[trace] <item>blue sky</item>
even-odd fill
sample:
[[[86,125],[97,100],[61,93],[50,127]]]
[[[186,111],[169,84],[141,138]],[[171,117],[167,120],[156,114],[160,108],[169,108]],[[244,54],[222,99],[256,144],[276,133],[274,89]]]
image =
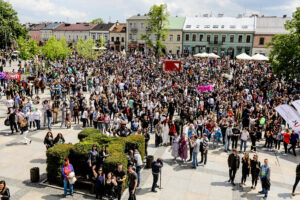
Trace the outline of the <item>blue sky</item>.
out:
[[[12,4],[14,8],[18,13],[19,18],[22,23],[28,22],[59,21],[72,22],[70,23],[89,21],[95,18],[99,17],[103,18],[105,22],[109,21],[114,22],[117,20],[121,22],[125,22],[127,18],[138,13],[142,14],[147,13],[150,7],[155,4],[167,3],[170,14],[174,16],[192,16],[201,15],[207,13],[214,15],[221,13],[225,14],[227,16],[236,16],[241,13],[251,14],[255,13],[261,15],[281,16],[285,14],[289,16],[300,6],[300,0],[5,0]]]

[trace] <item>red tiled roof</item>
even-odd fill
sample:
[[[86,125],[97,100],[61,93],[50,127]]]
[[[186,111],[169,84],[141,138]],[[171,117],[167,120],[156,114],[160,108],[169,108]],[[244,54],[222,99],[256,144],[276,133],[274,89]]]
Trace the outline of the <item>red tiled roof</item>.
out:
[[[88,31],[95,27],[97,25],[95,24],[61,24],[61,25],[54,29],[54,30],[59,31]]]
[[[112,30],[111,32],[126,32],[126,24],[117,24]]]

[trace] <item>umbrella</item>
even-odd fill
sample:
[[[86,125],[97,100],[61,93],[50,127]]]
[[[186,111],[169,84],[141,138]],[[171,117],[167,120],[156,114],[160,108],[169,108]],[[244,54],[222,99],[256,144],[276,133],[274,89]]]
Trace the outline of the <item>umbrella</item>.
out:
[[[0,72],[0,79],[6,79],[6,74],[2,72],[1,74]]]
[[[269,58],[261,54],[257,54],[253,56],[252,55],[252,60],[256,60],[265,61],[269,60]]]
[[[250,60],[253,58],[251,57],[245,53],[243,53],[238,55],[237,54],[236,59],[243,60]]]
[[[219,58],[221,57],[213,53],[209,53],[208,56],[210,58]]]
[[[204,52],[205,53],[199,53],[194,55],[194,57],[208,57],[209,54],[208,54]]]

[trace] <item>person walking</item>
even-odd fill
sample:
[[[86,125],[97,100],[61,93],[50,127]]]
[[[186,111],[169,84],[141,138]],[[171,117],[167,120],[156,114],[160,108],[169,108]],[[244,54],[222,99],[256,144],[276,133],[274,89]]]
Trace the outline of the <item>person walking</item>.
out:
[[[244,153],[244,155],[241,162],[242,162],[242,175],[241,182],[240,186],[243,187],[241,186],[245,186],[245,181],[246,183],[247,176],[249,176],[250,170],[250,160],[249,153],[245,152],[247,153]]]
[[[118,200],[121,200],[123,187],[123,183],[126,179],[126,174],[124,170],[123,171],[123,167],[120,163],[117,167],[117,168],[113,173],[116,178],[117,184],[116,192]]]
[[[229,174],[229,178],[228,182],[232,182],[231,183],[234,187],[235,185],[234,181],[236,173],[239,168],[240,162],[240,158],[238,154],[237,155],[237,151],[238,150],[234,149],[232,154],[229,155],[228,160]]]
[[[299,136],[293,129],[290,139],[291,146],[288,150],[288,152],[291,153],[291,148],[293,151],[294,156],[296,156],[296,152],[295,150],[297,142],[299,138]]]
[[[188,141],[186,137],[186,135],[187,134],[183,133],[179,143],[179,154],[181,159],[183,160],[184,164],[186,164],[186,160],[188,155],[187,155],[188,153],[187,152],[188,146],[187,148]]]
[[[256,152],[256,142],[257,138],[256,131],[256,127],[254,127],[250,132],[251,146],[251,152]]]
[[[300,163],[299,163],[296,168],[296,175],[295,182],[293,186],[292,196],[295,196],[295,190],[300,180]]]
[[[175,131],[173,138],[172,136],[172,140],[171,145],[172,150],[171,154],[173,158],[174,156],[174,161],[176,161],[176,158],[179,157],[179,146],[180,138]]]
[[[158,192],[155,189],[157,186],[158,188],[157,183],[159,176],[160,171],[163,166],[163,162],[161,158],[159,158],[155,161],[156,160],[152,161],[152,168],[153,182],[151,191],[154,192]]]
[[[283,140],[284,146],[285,151],[283,155],[287,155],[288,147],[287,149],[289,142],[290,144],[290,139],[291,133],[290,135],[289,129],[286,129],[285,133],[282,134],[284,138]]]
[[[227,127],[225,134],[225,144],[224,148],[225,152],[230,151],[230,141],[233,135],[232,124],[230,124],[229,127]]]
[[[129,196],[128,200],[136,200],[136,193],[135,195],[136,191],[137,185],[138,184],[137,175],[135,171],[134,171],[132,166],[129,166],[128,168],[129,180],[128,184],[129,192]]]
[[[142,160],[141,155],[138,150],[139,149],[135,149],[134,155],[134,159],[136,163],[136,171],[138,183],[137,181],[137,187],[139,187],[140,183],[140,176],[141,178],[140,172],[142,168],[143,164]]]
[[[262,186],[262,191],[258,192],[261,194],[264,194],[264,199],[267,199],[268,193],[268,192],[270,189],[271,184],[270,182],[270,178],[271,170],[268,164],[268,159],[265,159],[264,161],[264,165],[261,166],[260,175],[261,182]]]
[[[244,145],[244,154],[246,151],[247,145],[247,141],[249,137],[249,133],[246,126],[245,128],[244,126],[244,128],[241,134],[241,141],[240,148],[240,152],[242,152],[242,149]]]
[[[64,163],[62,167],[62,174],[64,178],[63,180],[64,186],[64,197],[68,196],[67,195],[68,186],[69,184],[69,191],[71,196],[73,196],[73,183],[72,185],[69,181],[69,177],[68,177],[71,172],[74,172],[74,168],[73,168],[72,164],[69,163],[69,158],[66,158]]]
[[[257,185],[257,182],[260,172],[261,165],[259,161],[258,160],[258,156],[256,153],[253,157],[253,158],[250,162],[250,169],[252,170],[250,170],[252,178],[252,184],[251,189],[255,189]]]
[[[202,164],[204,161],[204,166],[206,165],[207,161],[207,157],[209,145],[209,141],[205,132],[203,135],[203,139],[202,137],[200,145],[202,145],[202,149],[200,146],[201,156],[201,160],[199,164]]]
[[[197,161],[198,154],[200,150],[200,142],[199,138],[195,135],[194,134],[191,140],[191,144],[193,148],[193,168],[196,169],[197,169],[198,163],[198,159]]]
[[[31,144],[32,141],[27,137],[28,133],[29,133],[28,128],[28,123],[26,119],[24,118],[21,122],[20,126],[21,134],[23,134],[24,140],[24,144],[29,144],[27,143]]]

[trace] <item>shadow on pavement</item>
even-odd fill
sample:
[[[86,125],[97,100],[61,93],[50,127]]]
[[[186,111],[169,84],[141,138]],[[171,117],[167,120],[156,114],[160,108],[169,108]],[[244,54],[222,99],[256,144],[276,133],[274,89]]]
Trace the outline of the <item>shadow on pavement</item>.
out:
[[[292,198],[291,193],[279,193],[278,196],[279,198],[284,199],[291,199]],[[294,194],[299,195],[299,192],[298,194],[296,193]]]
[[[6,146],[25,146],[27,145],[22,142],[14,142],[12,143],[6,144]]]
[[[31,163],[38,163],[42,164],[46,163],[46,159],[34,159],[29,162]]]
[[[147,193],[150,193],[151,192],[151,188],[138,188],[136,192],[137,196],[139,195],[143,195]]]
[[[231,185],[231,183],[226,182],[228,181],[224,181],[222,182],[211,182],[212,187],[213,186],[228,187],[235,187]],[[237,186],[238,185],[234,186],[237,187]]]

